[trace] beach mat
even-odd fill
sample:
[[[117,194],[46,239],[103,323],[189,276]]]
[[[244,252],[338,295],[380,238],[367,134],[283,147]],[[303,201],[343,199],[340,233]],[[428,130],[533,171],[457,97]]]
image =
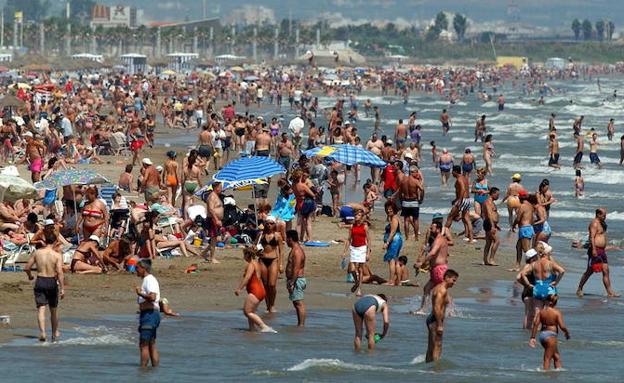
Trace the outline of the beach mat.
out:
[[[304,242],[304,246],[311,247],[329,247],[330,245],[331,244],[327,242],[315,241]]]

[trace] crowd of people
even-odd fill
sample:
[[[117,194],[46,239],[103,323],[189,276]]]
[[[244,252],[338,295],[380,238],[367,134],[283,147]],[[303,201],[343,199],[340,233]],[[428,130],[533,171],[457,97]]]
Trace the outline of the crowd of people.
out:
[[[144,284],[135,290],[139,299],[140,319],[141,365],[159,365],[155,340],[161,312],[172,313],[151,270],[151,261],[160,256],[197,256],[217,264],[217,248],[242,243],[246,267],[235,294],[248,291],[243,310],[251,329],[274,332],[256,312],[264,300],[268,312],[275,312],[278,276],[285,271],[289,297],[296,311],[298,326],[305,326],[305,251],[301,244],[314,241],[314,222],[321,213],[340,218],[345,233],[343,262],[358,300],[353,307],[355,348],[359,350],[365,325],[370,349],[389,332],[389,302],[383,294],[364,295],[362,284],[373,283],[394,286],[414,285],[409,274],[429,273],[418,313],[423,313],[430,295],[433,312],[425,319],[429,334],[428,362],[440,359],[446,307],[452,303],[449,292],[460,276],[449,267],[449,246],[453,246],[452,224],[461,221],[464,231],[458,236],[470,245],[484,238],[483,265],[496,266],[500,226],[497,202],[501,197],[509,212],[509,230],[518,232],[514,270],[525,289],[525,327],[533,329],[531,345],[535,344],[536,328],[543,327],[539,339],[545,349],[544,369],[552,358],[557,368],[561,363],[555,340],[559,328],[570,336],[558,309],[556,287],[565,271],[554,259],[548,241],[553,232],[547,220],[555,200],[545,178],[534,192],[522,185],[522,174],[514,174],[504,194],[486,179],[494,173],[494,137],[487,131],[486,114],[476,118],[474,139],[483,145],[483,168],[468,147],[458,162],[446,148],[439,153],[431,140],[432,166],[439,171],[443,188],[454,179],[454,197],[449,215],[434,214],[424,236],[420,234],[420,208],[425,202],[425,189],[422,128],[415,112],[398,122],[391,136],[380,128],[381,109],[366,99],[363,112],[374,117],[375,128],[368,140],[358,132],[359,92],[376,87],[383,93],[437,92],[453,104],[473,91],[488,99],[484,89],[521,78],[527,94],[546,94],[548,78],[590,76],[611,68],[571,68],[556,75],[536,68],[517,74],[506,69],[482,68],[399,72],[371,70],[367,75],[343,74],[353,82],[348,90],[308,71],[271,70],[255,82],[235,81],[232,76],[204,77],[194,74],[183,81],[155,76],[105,75],[55,79],[63,93],[45,100],[35,97],[36,90],[18,94],[24,105],[6,111],[0,129],[4,137],[3,160],[28,167],[33,183],[77,164],[100,164],[106,157],[127,149],[133,156],[120,175],[112,201],[103,200],[102,188],[94,185],[64,185],[62,189],[42,191],[42,199],[0,202],[4,246],[28,242],[35,250],[26,267],[27,274],[36,263],[38,275],[35,292],[42,341],[46,339],[44,308],[49,305],[52,316],[52,339],[58,338],[58,297],[64,296],[63,273],[89,274],[134,269]],[[272,157],[285,168],[285,174],[254,186],[256,208],[245,212],[233,207],[220,182],[205,183],[206,177],[239,156]],[[362,202],[343,204],[343,192],[351,177],[357,185],[361,177],[361,165],[346,166],[328,157],[305,155],[305,151],[329,144],[351,144],[379,156],[386,166],[371,169],[371,177],[364,183]],[[589,229],[588,266],[576,293],[582,297],[583,287],[593,273],[602,273],[608,296],[618,296],[611,286],[606,251],[606,209],[598,209]],[[160,140],[155,130],[160,120],[168,128],[199,129],[197,145],[179,160],[177,151],[169,150],[162,165],[155,164],[145,152]],[[387,221],[383,236],[383,260],[388,264],[388,279],[375,275],[371,269],[373,212],[382,203]],[[584,138],[581,115],[573,127],[576,142],[577,196],[584,191],[580,169]],[[549,124],[550,167],[560,167],[554,113]],[[449,110],[442,109],[439,118],[442,135],[452,134],[454,128]],[[600,166],[597,132],[591,132],[590,163]],[[322,110],[315,93],[339,97],[335,105]],[[275,117],[270,120],[247,112],[252,107],[273,109]],[[295,116],[286,124],[279,115],[284,98]],[[383,313],[383,333],[375,334],[375,313]],[[411,272],[406,254],[418,242]],[[278,193],[273,205],[269,201],[269,187],[276,183]],[[504,95],[499,95],[497,103],[504,112]],[[613,119],[608,130],[610,140],[614,135]],[[325,206],[325,192],[329,192],[330,205]],[[326,128],[317,122],[324,115]],[[39,80],[51,81],[47,74]],[[528,265],[520,267],[524,256]],[[70,254],[68,265],[63,254]]]

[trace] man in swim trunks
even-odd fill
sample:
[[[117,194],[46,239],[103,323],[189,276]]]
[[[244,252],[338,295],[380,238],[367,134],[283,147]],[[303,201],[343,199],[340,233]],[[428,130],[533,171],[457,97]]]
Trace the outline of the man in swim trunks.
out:
[[[500,241],[497,234],[500,229],[498,225],[499,216],[495,202],[499,198],[500,192],[498,188],[492,187],[489,193],[490,198],[488,198],[482,203],[483,228],[486,234],[483,258],[484,265],[491,266],[495,266],[497,265],[494,260]]]
[[[426,320],[426,324],[428,332],[428,347],[425,361],[428,363],[437,361],[441,358],[442,348],[442,342],[444,327],[444,322],[446,309],[452,300],[448,290],[454,286],[460,274],[453,270],[447,270],[443,276],[443,281],[433,288],[431,293],[432,297],[432,311]]]
[[[159,303],[161,299],[159,284],[157,280],[151,273],[151,260],[140,260],[136,266],[136,275],[142,279],[142,287],[136,286],[135,291],[137,295],[137,302],[139,306],[140,315],[139,320],[139,343],[141,363],[141,367],[146,368],[151,359],[152,367],[158,367],[160,358],[159,353],[156,347],[157,330],[160,323],[160,307]]]
[[[255,143],[254,154],[255,156],[270,157],[272,138],[270,134],[270,128],[264,125],[264,121],[261,131],[257,134]]]
[[[50,318],[52,330],[52,341],[57,340],[60,335],[59,330],[58,299],[64,297],[64,285],[63,262],[62,255],[54,250],[54,245],[57,239],[54,231],[46,231],[44,235],[45,237],[45,246],[34,251],[33,255],[29,259],[25,267],[25,271],[30,281],[34,279],[31,273],[31,269],[36,265],[37,273],[37,278],[34,288],[34,295],[38,313],[37,317],[39,330],[39,341],[46,342],[45,315],[45,309],[48,305],[50,312]]]
[[[281,134],[281,141],[277,145],[278,155],[277,162],[281,165],[286,169],[286,176],[288,177],[290,170],[290,165],[293,158],[294,147],[291,141],[290,141],[286,132]]]
[[[593,132],[590,142],[590,163],[596,165],[599,169],[603,168],[599,157],[597,152],[599,144],[597,140],[598,138],[597,134]]]
[[[404,219],[404,235],[406,242],[409,238],[410,226],[414,231],[414,238],[418,242],[419,234],[419,209],[424,197],[424,183],[421,177],[418,167],[412,164],[409,168],[409,176],[404,176],[400,178],[398,189],[393,198],[398,198],[401,204],[401,215]]]
[[[160,191],[160,175],[150,158],[145,158],[142,160],[143,170],[143,179],[141,185],[140,192],[144,193],[145,202],[149,202],[154,195]]]
[[[178,164],[176,160],[178,154],[174,151],[168,151],[166,154],[168,158],[167,159],[164,164],[163,180],[166,187],[167,188],[168,198],[171,204],[175,207],[175,199],[178,185],[180,184],[179,177],[179,173]]]
[[[452,175],[456,178],[455,187],[455,199],[452,204],[453,205],[447,219],[445,226],[450,229],[454,221],[458,221],[461,219],[464,225],[465,241],[472,243],[476,243],[476,241],[473,237],[473,232],[472,223],[470,217],[470,212],[471,202],[469,194],[469,183],[467,177],[461,173],[461,167],[458,165],[454,165]]]
[[[588,228],[589,234],[588,261],[586,270],[582,276],[576,293],[578,297],[583,297],[583,288],[586,283],[593,273],[601,272],[603,276],[603,283],[609,297],[616,297],[621,296],[612,289],[609,273],[608,260],[606,252],[606,247],[608,242],[607,237],[607,226],[606,221],[607,211],[603,208],[598,208],[595,213],[595,217],[590,224]]]
[[[535,209],[533,205],[530,201],[531,200],[529,194],[525,190],[521,190],[518,195],[521,204],[518,210],[517,215],[513,224],[512,225],[512,231],[515,231],[515,227],[519,227],[518,238],[516,246],[516,260],[514,268],[510,271],[520,271],[520,264],[523,254],[531,247],[535,233],[533,226]],[[534,194],[531,198],[535,199]]]
[[[445,147],[440,156],[438,161],[438,165],[440,172],[441,178],[441,182],[442,186],[446,186],[448,182],[449,176],[454,164],[454,159],[452,155],[448,151]]]
[[[287,287],[289,294],[289,298],[292,302],[297,314],[298,323],[297,327],[304,327],[306,315],[304,301],[304,291],[307,286],[307,282],[305,276],[305,262],[306,256],[302,246],[299,243],[299,238],[297,230],[288,230],[286,233],[286,243],[291,249],[289,254],[285,271],[287,282]]]
[[[485,138],[486,127],[485,118],[486,120],[486,115],[482,115],[476,122],[475,127],[475,138],[474,142],[476,142],[480,139],[483,143],[484,136]]]
[[[395,129],[394,137],[397,150],[401,149],[404,145],[407,139],[408,131],[408,130],[404,123],[402,119],[399,119],[397,125]]]
[[[204,124],[200,133],[198,137],[198,152],[199,156],[206,160],[208,163],[212,158],[212,154],[214,153],[213,140],[213,134],[212,129],[210,124]]]
[[[216,248],[216,236],[218,235],[223,224],[222,222],[224,215],[224,207],[220,195],[222,191],[222,184],[219,182],[213,182],[213,187],[212,191],[208,196],[206,201],[207,209],[207,217],[205,221],[208,226],[208,233],[211,240],[209,245],[201,256],[206,258],[209,263],[220,263],[216,258],[215,250]]]
[[[583,155],[584,141],[584,137],[582,134],[578,133],[578,135],[575,131],[575,138],[577,145],[575,155],[573,162],[574,169],[578,169],[582,168],[581,166],[581,162]]]
[[[549,159],[548,166],[558,169],[560,168],[559,161],[560,154],[559,153],[559,143],[555,132],[551,132],[549,135]]]
[[[441,221],[435,221],[430,225],[429,234],[435,238],[427,254],[422,262],[417,267],[422,268],[426,263],[429,266],[430,278],[423,289],[423,296],[421,301],[421,305],[415,314],[424,314],[424,309],[427,297],[430,293],[432,288],[443,282],[445,272],[448,270],[448,247],[449,243],[444,233],[443,227]]]
[[[439,119],[442,125],[443,136],[444,135],[445,137],[448,133],[450,129],[451,121],[450,117],[447,111],[447,109],[443,109]]]

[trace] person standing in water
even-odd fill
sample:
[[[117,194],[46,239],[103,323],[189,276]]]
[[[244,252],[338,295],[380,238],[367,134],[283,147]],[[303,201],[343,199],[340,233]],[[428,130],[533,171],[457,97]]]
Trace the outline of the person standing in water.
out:
[[[505,197],[503,198],[502,203],[507,203],[508,215],[508,219],[510,231],[514,221],[514,214],[520,206],[520,203],[518,195],[521,190],[524,190],[524,187],[520,184],[521,180],[521,174],[515,173],[512,177],[512,183],[508,186]]]
[[[532,244],[535,234],[533,226],[535,209],[532,200],[536,201],[535,195],[529,195],[525,190],[521,190],[518,195],[521,204],[517,211],[517,215],[512,226],[512,232],[517,226],[519,229],[518,234],[518,238],[516,246],[516,258],[515,267],[509,271],[519,271],[522,255],[528,251]]]
[[[555,113],[551,113],[548,124],[549,132],[555,131],[556,130],[555,123],[556,114]]]
[[[482,204],[481,212],[483,217],[483,228],[486,234],[483,259],[484,265],[491,266],[497,266],[494,260],[500,241],[497,234],[500,229],[498,225],[499,217],[497,207],[495,203],[499,199],[500,192],[498,188],[494,187],[489,191],[489,197]]]
[[[493,142],[492,143],[493,136],[489,133],[485,138],[483,148],[483,158],[485,163],[486,173],[490,175],[494,175],[493,174],[492,158],[496,156],[494,149]]]
[[[442,348],[442,339],[443,335],[445,314],[447,306],[451,303],[452,299],[449,293],[449,289],[453,287],[457,281],[459,274],[455,271],[450,269],[445,272],[443,282],[434,287],[431,293],[432,297],[432,313],[427,317],[426,322],[428,333],[428,345],[426,359],[426,363],[435,362],[441,358]]]
[[[448,151],[445,147],[439,157],[438,162],[438,166],[440,170],[441,180],[441,185],[446,186],[448,182],[449,176],[454,165],[454,159],[452,155]]]
[[[607,137],[609,141],[612,141],[615,134],[615,129],[614,120],[612,117],[609,121],[607,128]]]
[[[590,140],[590,163],[596,165],[599,169],[603,168],[599,157],[597,152],[599,144],[598,141],[598,137],[596,133],[593,133]]]
[[[573,165],[575,169],[580,169],[581,167],[581,163],[583,155],[584,143],[584,137],[579,133],[574,132],[576,133],[574,133],[577,146],[576,149],[575,156],[573,160]]]
[[[376,314],[381,312],[383,319],[383,330],[378,339],[383,339],[387,334],[390,326],[389,309],[386,296],[382,293],[377,295],[367,295],[357,300],[352,309],[352,315],[355,329],[354,346],[356,352],[360,350],[363,331],[363,327],[366,327],[368,343],[368,349],[373,350],[375,346],[377,336],[376,332]]]
[[[485,135],[486,129],[486,125],[485,118],[486,120],[486,115],[482,115],[476,122],[475,127],[475,137],[474,142],[476,142],[479,140],[483,141]]]
[[[549,157],[548,166],[556,169],[560,169],[559,160],[560,155],[559,152],[559,143],[555,132],[549,133]]]
[[[255,252],[251,247],[243,249],[244,259],[247,263],[243,276],[234,294],[238,296],[244,287],[248,294],[245,300],[243,311],[248,320],[249,327],[249,331],[254,331],[258,325],[261,332],[277,333],[270,327],[258,316],[256,312],[260,302],[266,298],[266,292],[260,278],[260,266]]]
[[[160,290],[158,281],[151,273],[152,264],[150,260],[143,259],[136,264],[136,275],[142,279],[142,286],[136,286],[135,290],[140,313],[139,320],[139,333],[140,363],[141,367],[146,368],[151,359],[152,367],[158,367],[160,359],[159,353],[156,347],[157,330],[160,323]]]
[[[584,180],[580,169],[576,169],[574,185],[575,193],[575,198],[579,198],[583,197],[584,193]]]
[[[473,232],[472,223],[470,217],[470,206],[471,208],[470,189],[467,178],[461,172],[461,167],[458,165],[454,165],[452,175],[456,178],[455,187],[455,200],[453,201],[451,210],[447,218],[445,226],[450,229],[454,221],[461,219],[463,221],[465,236],[464,241],[472,243],[477,243],[473,238]]]
[[[297,314],[298,326],[302,328],[305,324],[306,313],[304,302],[304,291],[307,286],[307,282],[305,276],[305,264],[306,256],[302,246],[299,243],[299,238],[297,230],[288,230],[286,233],[286,243],[291,250],[288,256],[287,265],[285,270],[287,282],[287,289],[289,293],[289,298],[292,302]]]
[[[587,252],[588,257],[587,268],[582,276],[576,293],[578,297],[583,297],[583,288],[586,283],[593,273],[597,273],[601,272],[603,276],[603,283],[609,297],[620,297],[612,288],[609,273],[608,260],[606,252],[607,242],[607,226],[606,222],[607,212],[605,208],[598,208],[595,213],[595,217],[590,224],[588,228],[589,234],[589,246]]]
[[[504,111],[505,99],[503,95],[504,94],[500,94],[497,100],[498,107],[498,111],[500,112]]]
[[[55,232],[44,231],[45,241],[45,246],[35,251],[28,261],[25,267],[25,271],[30,281],[34,279],[31,273],[32,266],[36,266],[37,272],[37,278],[34,287],[34,295],[38,313],[37,318],[39,330],[39,341],[46,342],[45,315],[46,306],[49,307],[52,332],[52,342],[56,341],[60,337],[59,329],[59,318],[58,311],[59,295],[62,300],[64,296],[64,280],[62,255],[53,249],[57,239]]]
[[[442,125],[442,128],[443,136],[447,136],[451,126],[451,119],[447,111],[447,109],[443,109],[441,114],[440,117],[440,121]]]
[[[543,369],[546,370],[550,369],[550,363],[552,359],[555,369],[559,369],[562,367],[557,338],[559,329],[565,334],[566,339],[570,339],[570,335],[569,331],[565,325],[562,313],[555,307],[558,300],[558,296],[553,294],[548,296],[545,308],[536,314],[529,343],[529,347],[536,348],[536,337],[539,325],[541,328],[539,338],[540,343],[544,349],[543,364]]]

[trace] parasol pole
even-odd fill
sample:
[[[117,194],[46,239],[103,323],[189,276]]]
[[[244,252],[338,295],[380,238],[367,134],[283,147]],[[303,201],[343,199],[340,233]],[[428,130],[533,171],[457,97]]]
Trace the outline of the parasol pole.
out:
[[[255,193],[255,184],[253,184],[252,187],[252,195],[254,206],[254,211],[256,228],[257,230],[258,224],[257,209]]]
[[[80,243],[80,230],[78,226],[78,215],[76,199],[75,189],[74,185],[71,185],[72,189],[73,198],[74,210],[75,219],[77,232],[78,242],[79,245]]]

